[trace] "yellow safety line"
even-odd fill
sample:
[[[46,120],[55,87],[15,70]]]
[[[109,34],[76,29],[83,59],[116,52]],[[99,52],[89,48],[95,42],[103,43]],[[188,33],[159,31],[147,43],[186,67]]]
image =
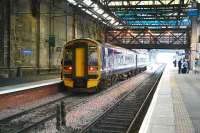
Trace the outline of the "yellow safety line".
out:
[[[175,118],[175,127],[176,133],[194,133],[194,129],[192,123],[192,122],[189,116],[189,113],[188,113],[183,101],[179,87],[177,84],[175,77],[175,74],[171,73],[172,74],[169,74],[173,76],[170,76],[170,84],[172,91],[173,107]],[[180,76],[182,76],[181,74]]]

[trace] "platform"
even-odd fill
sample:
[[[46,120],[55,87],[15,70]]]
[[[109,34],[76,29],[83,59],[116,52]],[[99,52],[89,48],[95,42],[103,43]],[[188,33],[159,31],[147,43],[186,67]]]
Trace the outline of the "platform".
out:
[[[195,73],[191,71],[189,74],[178,74],[178,70],[173,67],[168,65],[165,70],[159,84],[147,113],[140,129],[139,133],[200,133],[200,74]]]
[[[33,73],[33,75],[18,77],[13,78],[5,77],[1,77],[0,75],[0,87],[8,86],[13,85],[28,83],[39,81],[52,79],[59,78],[60,78],[60,74],[42,74],[34,75]]]
[[[39,81],[26,83],[14,85],[4,86],[6,87],[0,87],[0,95],[2,94],[6,94],[14,92],[27,90],[29,89],[36,88],[40,87],[54,84],[62,82],[61,81],[61,79],[59,78],[55,78],[57,79],[52,79]]]

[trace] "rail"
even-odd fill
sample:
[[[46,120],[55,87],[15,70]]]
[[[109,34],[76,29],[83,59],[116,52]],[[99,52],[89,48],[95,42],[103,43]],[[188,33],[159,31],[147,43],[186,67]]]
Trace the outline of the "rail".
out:
[[[160,69],[159,76],[157,71],[153,74],[154,76],[155,77],[151,76],[150,77],[148,82],[146,80],[146,85],[149,81],[151,84],[152,82],[151,78],[156,78],[151,86],[152,87],[146,86],[146,88],[149,87],[150,89],[146,95],[144,96],[147,96],[143,98],[145,90],[143,93],[142,90],[144,89],[138,89],[144,87],[145,89],[145,82],[143,82],[137,86],[134,90],[132,90],[126,94],[116,102],[116,104],[109,108],[105,111],[88,125],[80,131],[80,133],[95,132],[109,132],[107,133],[114,132],[120,132],[118,133],[127,132],[125,133],[135,132],[135,127],[139,128],[140,124],[136,126],[138,119],[147,107],[147,102],[150,102],[149,97],[152,96],[153,92],[162,74],[163,70],[165,66],[161,66]],[[132,99],[130,103],[129,100]]]

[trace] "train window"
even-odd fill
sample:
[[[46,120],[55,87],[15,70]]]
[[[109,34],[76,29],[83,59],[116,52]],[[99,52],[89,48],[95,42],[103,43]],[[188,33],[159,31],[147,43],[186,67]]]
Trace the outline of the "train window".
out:
[[[88,65],[91,66],[97,66],[98,64],[97,51],[97,47],[95,46],[89,46],[88,49]]]
[[[65,67],[67,65],[72,65],[72,50],[70,49],[66,49],[65,57],[64,62]]]

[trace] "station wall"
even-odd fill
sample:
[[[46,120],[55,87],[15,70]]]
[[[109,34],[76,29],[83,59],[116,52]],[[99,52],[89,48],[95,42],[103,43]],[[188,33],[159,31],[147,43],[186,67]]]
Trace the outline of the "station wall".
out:
[[[10,34],[9,38],[10,40],[10,49],[9,64],[6,62],[0,61],[0,67],[13,69],[14,73],[17,73],[17,68],[25,69],[29,69],[30,73],[35,72],[35,70],[39,68],[40,70],[59,69],[62,56],[63,45],[64,46],[68,40],[69,41],[75,38],[91,38],[100,40],[104,40],[104,33],[105,25],[101,24],[88,15],[82,12],[68,4],[65,0],[42,0],[39,5],[39,0],[1,0],[6,3],[11,2],[9,3],[10,9]],[[12,74],[13,77],[17,74]],[[5,42],[4,45],[8,45]],[[6,8],[5,6],[2,8]],[[0,76],[2,72],[1,70]]]

